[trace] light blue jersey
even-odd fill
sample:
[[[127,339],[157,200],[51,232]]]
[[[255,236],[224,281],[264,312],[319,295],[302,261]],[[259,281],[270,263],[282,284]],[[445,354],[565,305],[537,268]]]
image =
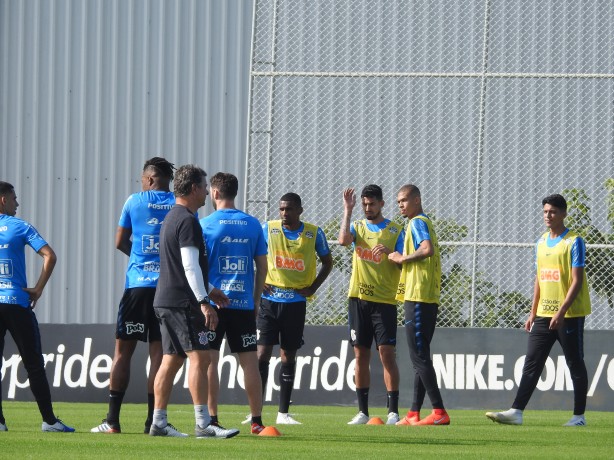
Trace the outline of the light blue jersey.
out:
[[[423,240],[432,240],[426,222],[421,219],[413,219],[410,223],[410,232],[411,230],[414,246],[414,250],[417,250]],[[419,214],[425,217],[429,217],[424,214]],[[404,251],[400,251],[401,255]]]
[[[233,209],[219,210],[200,220],[208,256],[209,264],[209,282],[224,292],[230,298],[230,304],[227,308],[243,310],[254,310],[253,294],[254,288],[254,257],[267,254],[267,248],[260,223],[257,219],[239,210]]]
[[[263,293],[262,298],[266,299],[273,302],[288,303],[298,302],[307,300],[304,296],[297,293],[294,289],[271,286],[271,293]],[[325,235],[322,229],[318,227],[316,237],[315,250],[318,256],[322,257],[330,254],[330,249]],[[296,230],[292,231],[282,226],[284,236],[289,240],[293,241],[298,239],[304,230],[304,224],[302,221],[300,227]],[[268,223],[264,223],[262,226],[262,231],[267,244],[268,246]]]
[[[159,241],[160,228],[166,215],[176,202],[173,192],[151,190],[133,194],[127,199],[122,210],[118,225],[132,230],[132,244],[129,262],[126,274],[125,288],[150,287],[156,287],[160,270]]]
[[[14,304],[26,308],[30,306],[29,294],[22,289],[27,287],[25,256],[25,246],[28,245],[36,252],[48,244],[41,236],[34,227],[21,219],[4,214],[0,214],[0,303],[7,304]]]

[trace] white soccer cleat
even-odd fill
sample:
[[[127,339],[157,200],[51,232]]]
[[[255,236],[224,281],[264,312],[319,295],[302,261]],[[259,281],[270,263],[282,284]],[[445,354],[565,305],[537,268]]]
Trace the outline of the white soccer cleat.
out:
[[[522,411],[515,409],[509,409],[508,411],[498,412],[486,412],[486,417],[493,421],[501,424],[512,425],[522,425],[523,421],[523,416]]]
[[[231,438],[239,434],[239,430],[234,428],[230,429],[226,429],[220,425],[216,423],[210,423],[207,427],[203,428],[197,425],[196,424],[195,431],[195,436],[198,438],[220,438],[224,439]]]
[[[188,434],[180,432],[171,424],[169,423],[164,427],[159,427],[152,423],[149,434],[151,436],[156,436],[179,437],[188,437]]]
[[[568,422],[563,425],[564,426],[586,426],[586,420],[584,415],[574,415]]]
[[[56,419],[58,420],[53,424],[49,424],[45,422],[42,423],[42,431],[45,432],[74,432],[75,428],[65,425],[60,419]]]
[[[400,418],[398,413],[390,412],[387,417],[386,425],[396,425],[396,423],[400,421]]]
[[[278,412],[277,418],[276,421],[277,424],[286,425],[298,425],[302,424],[302,423],[294,419],[291,414]]]
[[[346,424],[350,425],[356,425],[367,424],[369,420],[369,416],[366,415],[362,412],[358,412],[358,414],[354,416],[352,420]]]
[[[249,415],[247,415],[246,419],[240,423],[244,425],[251,424],[252,420],[251,414]]]

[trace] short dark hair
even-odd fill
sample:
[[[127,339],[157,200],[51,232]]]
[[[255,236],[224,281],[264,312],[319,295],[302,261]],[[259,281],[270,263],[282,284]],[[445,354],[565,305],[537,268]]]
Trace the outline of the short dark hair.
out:
[[[143,172],[150,171],[163,177],[168,179],[169,181],[173,179],[175,169],[174,164],[165,159],[161,157],[153,157],[145,162],[143,168]]]
[[[558,194],[551,194],[542,199],[542,207],[548,204],[566,212],[567,210],[567,203],[565,199],[562,195]]]
[[[289,192],[285,194],[280,198],[280,202],[291,202],[295,204],[299,207],[303,206],[302,205],[301,197],[297,194],[293,192]]]
[[[206,172],[201,168],[195,165],[190,164],[188,165],[184,165],[178,168],[175,174],[174,187],[174,193],[176,197],[181,197],[189,195],[192,190],[192,185],[201,184],[203,178],[207,176]]]
[[[365,186],[362,190],[361,194],[361,198],[373,198],[377,200],[382,201],[383,199],[383,192],[381,187],[377,185],[373,184],[372,184]]]
[[[0,181],[0,196],[4,196],[14,191],[14,186],[8,182]]]
[[[219,172],[211,177],[210,182],[210,186],[212,189],[214,188],[220,192],[220,198],[225,199],[233,199],[237,196],[238,190],[238,181],[237,177],[230,173]]]
[[[407,192],[410,198],[411,197],[421,197],[421,193],[419,189],[416,185],[412,184],[405,184],[399,189],[399,193],[402,192]]]

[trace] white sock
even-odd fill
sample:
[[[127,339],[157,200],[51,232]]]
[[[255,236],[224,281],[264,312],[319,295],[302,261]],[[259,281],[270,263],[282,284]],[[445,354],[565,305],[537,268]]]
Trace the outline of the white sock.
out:
[[[168,423],[167,420],[167,410],[163,409],[154,409],[153,415],[153,419],[152,423],[156,426],[160,428],[162,428],[166,427]]]
[[[207,405],[194,405],[195,416],[196,424],[202,428],[206,427],[210,424],[211,418],[209,414]]]

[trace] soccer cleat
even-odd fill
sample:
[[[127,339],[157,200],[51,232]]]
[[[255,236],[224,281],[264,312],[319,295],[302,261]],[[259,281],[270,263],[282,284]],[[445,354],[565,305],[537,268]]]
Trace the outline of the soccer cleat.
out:
[[[488,412],[485,414],[487,418],[497,423],[509,425],[521,425],[523,422],[523,418],[522,411],[510,409],[510,410],[502,412]]]
[[[246,425],[248,424],[251,424],[252,420],[251,413],[250,415],[246,415],[248,416],[240,423]]]
[[[450,425],[450,417],[444,409],[434,409],[432,413],[425,418],[413,424],[419,426],[426,425]]]
[[[222,439],[231,438],[239,434],[239,429],[226,429],[220,425],[216,422],[211,422],[207,427],[203,428],[198,425],[195,426],[195,436],[198,438],[220,438]]]
[[[4,431],[8,431],[8,427],[7,427],[6,423],[0,423],[0,432]]]
[[[101,424],[91,429],[90,432],[94,433],[98,433],[117,434],[121,433],[121,429],[119,424],[111,424],[105,419],[103,419]]]
[[[302,424],[302,423],[294,419],[291,414],[278,412],[277,418],[276,421],[277,424],[286,425],[298,425]]]
[[[42,431],[45,432],[74,432],[75,430],[74,428],[66,425],[58,418],[56,422],[53,424],[49,424],[45,422],[42,423]]]
[[[405,426],[416,425],[420,420],[420,412],[418,411],[408,411],[407,415],[402,419],[398,422],[395,424],[401,426]]]
[[[353,417],[351,421],[346,424],[351,425],[357,425],[366,424],[369,420],[369,416],[368,416],[362,412],[358,412],[358,414]]]
[[[586,426],[586,420],[584,415],[574,415],[568,422],[563,425],[564,426]]]
[[[266,427],[257,423],[252,423],[251,426],[251,433],[257,435],[259,435],[264,429]]]
[[[400,420],[399,414],[394,412],[389,412],[387,418],[386,425],[396,425]]]
[[[179,437],[188,437],[188,434],[180,432],[171,424],[167,423],[166,427],[159,427],[152,423],[149,435],[152,436],[156,436]]]

